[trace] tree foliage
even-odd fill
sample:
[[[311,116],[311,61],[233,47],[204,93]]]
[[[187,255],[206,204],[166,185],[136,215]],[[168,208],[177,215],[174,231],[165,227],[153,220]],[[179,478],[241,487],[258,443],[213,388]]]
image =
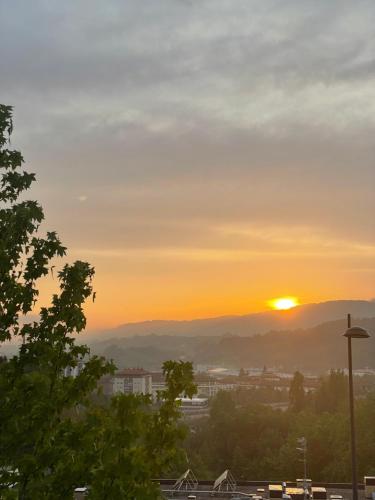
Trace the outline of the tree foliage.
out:
[[[250,480],[266,480],[293,481],[298,477],[303,476],[303,464],[297,451],[297,439],[304,435],[307,440],[307,473],[314,481],[331,482],[351,482],[350,441],[350,428],[347,395],[347,377],[341,372],[332,371],[328,376],[322,378],[316,393],[310,396],[303,410],[296,412],[293,407],[285,411],[275,410],[268,406],[242,398],[240,405],[235,403],[238,399],[236,393],[219,393],[211,406],[210,416],[195,423],[195,428],[187,440],[186,449],[193,470],[200,477],[210,479],[217,476],[228,467],[237,479]],[[375,450],[373,444],[375,440],[375,392],[356,400],[357,451],[359,477],[375,474]],[[337,387],[344,387],[345,391],[338,392]]]
[[[293,411],[298,412],[304,408],[305,404],[304,378],[303,374],[298,371],[296,371],[291,382],[289,390],[289,397],[290,407]]]
[[[0,168],[2,172],[0,190],[0,342],[18,339],[21,343],[18,354],[0,363],[0,486],[15,485],[11,490],[6,489],[2,497],[13,494],[21,499],[72,499],[74,487],[89,484],[91,498],[157,499],[158,492],[151,479],[159,474],[173,462],[177,453],[176,442],[184,436],[177,422],[179,414],[175,399],[182,392],[192,395],[195,389],[192,380],[192,366],[188,363],[167,362],[164,367],[168,388],[160,397],[158,408],[153,410],[150,397],[118,395],[107,405],[94,404],[92,396],[102,375],[113,372],[115,366],[101,357],[89,356],[88,346],[75,344],[75,336],[85,329],[84,303],[92,294],[92,281],[95,269],[81,260],[65,266],[57,274],[60,291],[52,296],[51,305],[38,308],[38,280],[52,271],[52,259],[65,256],[66,250],[54,231],[40,236],[40,225],[44,218],[43,210],[36,201],[24,201],[23,196],[35,179],[35,175],[22,169],[23,159],[21,153],[8,148],[13,127],[11,107],[0,105]],[[77,377],[64,377],[64,369],[75,366],[84,357],[86,365]],[[27,315],[38,312],[38,320],[31,321]]]
[[[321,379],[319,388],[316,394],[315,401],[316,408],[318,412],[325,412],[323,411],[333,412],[338,410],[348,403],[347,399],[348,393],[348,384],[347,377],[342,370],[331,370],[329,376]]]

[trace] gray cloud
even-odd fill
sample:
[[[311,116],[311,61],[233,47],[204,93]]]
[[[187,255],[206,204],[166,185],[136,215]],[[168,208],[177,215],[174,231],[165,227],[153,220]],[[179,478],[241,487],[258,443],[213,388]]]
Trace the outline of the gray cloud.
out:
[[[145,245],[225,244],[212,230],[221,222],[234,224],[300,226],[322,229],[339,237],[372,242],[375,174],[373,169],[375,114],[374,34],[375,8],[374,2],[273,0],[135,1],[4,1],[0,2],[1,100],[16,105],[16,140],[41,180],[35,192],[47,205],[50,215],[74,243],[82,238],[92,245],[99,231],[110,245],[135,247]],[[70,217],[78,211],[87,228],[85,236]],[[84,192],[88,199],[77,208],[77,199]]]

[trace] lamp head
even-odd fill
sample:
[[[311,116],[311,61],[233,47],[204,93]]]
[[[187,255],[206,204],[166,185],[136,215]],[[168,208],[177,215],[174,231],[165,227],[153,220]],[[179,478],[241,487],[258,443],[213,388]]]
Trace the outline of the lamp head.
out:
[[[353,327],[347,329],[345,333],[343,334],[348,338],[362,338],[362,339],[371,337],[368,331],[362,328],[357,326],[353,326]]]

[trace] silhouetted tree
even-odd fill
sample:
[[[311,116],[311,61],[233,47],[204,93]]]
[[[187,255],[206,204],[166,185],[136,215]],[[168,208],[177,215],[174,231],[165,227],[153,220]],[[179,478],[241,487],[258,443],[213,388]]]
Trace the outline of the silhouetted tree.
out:
[[[289,399],[290,409],[295,412],[298,412],[304,409],[305,405],[304,377],[299,371],[296,371],[290,384],[289,393]]]

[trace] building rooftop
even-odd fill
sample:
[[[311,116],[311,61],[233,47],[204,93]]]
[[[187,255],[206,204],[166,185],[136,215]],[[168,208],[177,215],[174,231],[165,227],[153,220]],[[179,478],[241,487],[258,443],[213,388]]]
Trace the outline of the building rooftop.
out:
[[[142,377],[148,375],[152,375],[147,371],[142,368],[127,368],[120,371],[115,374],[115,377],[130,377],[128,376],[137,377],[137,376]]]
[[[269,500],[269,482],[265,481],[237,481],[235,485],[235,489],[231,491],[227,491],[223,490],[214,494],[224,500],[244,498],[260,499],[265,500]],[[174,480],[169,480],[164,479],[159,480],[162,492],[168,500],[185,499],[191,494],[196,495],[196,499],[200,500],[212,498],[214,492],[213,488],[214,484],[214,480],[199,480],[193,489],[184,489],[177,492],[173,490]],[[340,483],[324,483],[327,494],[327,500],[334,500],[335,496],[344,500],[352,500],[352,492],[351,485]],[[358,494],[359,500],[365,500],[365,492],[362,484],[359,484]],[[297,489],[295,482],[288,482],[287,486],[289,490]],[[315,483],[315,487],[318,485],[323,487],[322,483]],[[277,482],[271,482],[271,484],[282,484]]]

